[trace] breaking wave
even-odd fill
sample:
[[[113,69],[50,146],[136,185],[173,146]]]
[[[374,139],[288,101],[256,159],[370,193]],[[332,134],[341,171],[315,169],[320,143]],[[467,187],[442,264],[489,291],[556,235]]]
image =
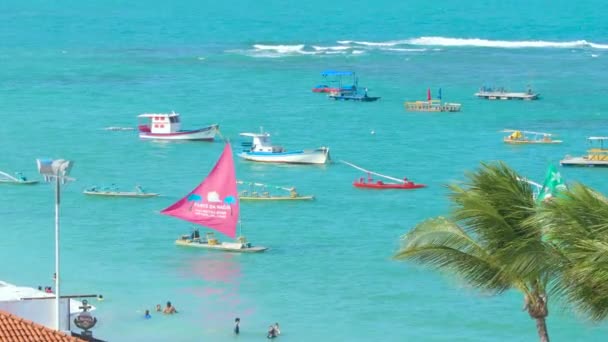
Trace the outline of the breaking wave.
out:
[[[585,40],[567,41],[561,42],[537,40],[512,41],[502,40],[492,40],[476,38],[461,38],[439,37],[429,36],[431,37],[423,37],[401,40],[395,40],[383,42],[351,41],[353,40],[338,41],[338,44],[349,45],[395,47],[398,46],[418,46],[451,47],[473,47],[496,48],[507,48],[511,49],[518,48],[580,48],[608,49],[608,44],[602,44],[591,42]]]
[[[399,40],[377,41],[338,40],[335,44],[326,46],[320,45],[295,44],[291,45],[283,44],[276,45],[266,44],[254,44],[251,49],[226,51],[254,57],[277,58],[290,56],[313,55],[360,55],[372,52],[399,54],[412,54],[416,53],[441,51],[446,48],[471,47],[489,48],[520,49],[542,48],[547,49],[553,48],[562,49],[608,49],[608,44],[593,43],[585,40],[565,41],[561,42],[557,41],[529,40],[516,41],[502,40],[493,40],[477,38],[456,38],[432,36]]]

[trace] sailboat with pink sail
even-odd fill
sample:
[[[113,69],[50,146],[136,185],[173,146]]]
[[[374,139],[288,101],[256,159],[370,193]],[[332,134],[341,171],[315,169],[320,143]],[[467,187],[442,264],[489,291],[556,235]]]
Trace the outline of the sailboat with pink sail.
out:
[[[185,221],[206,227],[221,233],[235,240],[239,221],[239,205],[236,175],[232,150],[230,144],[226,143],[223,153],[207,177],[193,190],[187,195],[161,212],[162,214],[175,217]],[[234,242],[219,242],[212,231],[201,237],[197,228],[190,235],[183,235],[176,241],[176,245],[191,247],[202,248],[222,251],[248,253],[261,252],[265,251],[267,247],[253,246],[242,235]]]

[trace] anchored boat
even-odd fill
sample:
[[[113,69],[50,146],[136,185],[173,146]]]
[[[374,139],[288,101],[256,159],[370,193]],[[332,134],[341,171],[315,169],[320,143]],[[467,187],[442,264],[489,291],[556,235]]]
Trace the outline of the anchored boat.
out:
[[[407,111],[420,112],[459,112],[461,108],[461,104],[457,103],[442,103],[442,93],[440,88],[438,92],[438,99],[432,99],[430,87],[427,91],[427,101],[423,101],[405,102],[405,107]]]
[[[346,101],[370,102],[372,102],[376,101],[380,99],[380,97],[376,97],[370,96],[367,95],[367,91],[366,90],[364,94],[359,94],[355,93],[351,94],[340,93],[328,95],[330,99]]]
[[[180,115],[174,112],[167,114],[163,113],[157,114],[142,114],[138,116],[140,122],[138,126],[139,133],[139,137],[143,139],[168,140],[179,140],[202,141],[213,141],[215,136],[219,130],[219,125],[215,124],[205,127],[193,130],[181,130]]]
[[[16,172],[14,177],[9,174],[1,171],[0,172],[0,184],[4,183],[5,184],[26,185],[31,185],[39,183],[39,181],[37,180],[30,180],[26,177],[20,172]]]
[[[329,148],[323,147],[311,150],[304,150],[288,151],[280,146],[272,145],[270,134],[262,132],[263,133],[240,133],[241,136],[250,137],[254,141],[241,144],[248,148],[240,153],[239,157],[247,160],[260,162],[283,163],[306,164],[324,164],[330,159],[329,152]]]
[[[207,227],[234,239],[236,235],[236,229],[239,222],[239,198],[232,150],[229,143],[227,143],[222,154],[214,167],[206,178],[193,190],[189,194],[167,208],[161,211],[162,214],[171,216],[199,225]],[[246,253],[263,252],[267,247],[254,246],[241,235],[235,242],[220,242],[211,232],[206,234],[203,239],[200,235],[198,228],[190,234],[181,236],[175,243],[181,246],[200,248],[220,251]]]
[[[237,184],[244,185],[249,188],[240,191],[239,199],[242,201],[290,201],[313,200],[315,196],[309,195],[301,195],[297,192],[295,187],[289,187],[274,186],[262,183],[252,182],[237,181]],[[287,192],[287,194],[274,194],[270,191],[273,189],[280,190]]]
[[[473,94],[478,97],[483,99],[496,100],[510,100],[514,99],[519,100],[536,100],[539,98],[540,94],[533,92],[530,87],[526,92],[511,92],[503,88],[497,88],[495,89],[483,86],[477,93]]]
[[[512,133],[502,139],[506,144],[558,144],[562,143],[562,140],[556,140],[552,139],[552,134],[548,133],[527,131],[523,130],[504,129],[500,132]]]
[[[362,171],[367,173],[367,178],[362,177],[358,179],[353,182],[353,186],[358,188],[377,189],[401,189],[406,190],[422,188],[427,186],[423,184],[417,184],[408,180],[407,178],[400,179],[393,177],[377,173],[363,168],[353,164],[345,161],[341,161],[341,162],[354,168]],[[393,182],[387,182],[380,180],[374,180],[370,175],[375,175],[382,178]]]
[[[354,72],[350,71],[341,71],[327,70],[320,73],[325,82],[312,88],[312,91],[316,93],[331,93],[336,92],[349,93],[353,93],[357,91],[357,86],[358,80]],[[351,82],[343,82],[343,78],[349,78]],[[348,83],[345,85],[342,83]]]
[[[159,193],[154,193],[146,192],[141,186],[137,185],[135,188],[135,191],[119,191],[116,187],[106,188],[102,188],[95,186],[86,189],[82,192],[86,195],[96,196],[113,197],[120,197],[141,198],[145,198],[156,197],[160,195]]]
[[[588,150],[587,156],[573,157],[568,155],[563,158],[560,162],[561,165],[566,166],[587,166],[592,167],[596,166],[601,167],[608,167],[608,149],[604,148],[603,145],[605,141],[608,141],[608,137],[591,137],[587,138],[589,142],[593,146],[599,145],[599,147],[594,147]]]

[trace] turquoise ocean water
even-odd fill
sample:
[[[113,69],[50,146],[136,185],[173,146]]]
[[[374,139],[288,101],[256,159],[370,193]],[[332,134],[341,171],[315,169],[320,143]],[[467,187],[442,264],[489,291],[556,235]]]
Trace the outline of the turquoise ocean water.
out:
[[[504,160],[525,176],[542,182],[547,166],[568,154],[583,154],[588,135],[608,135],[608,27],[605,20],[607,2],[537,1],[434,1],[311,1],[296,3],[272,1],[150,1],[133,3],[125,1],[1,1],[0,5],[0,171],[21,171],[36,178],[36,157],[66,158],[76,161],[72,174],[77,180],[62,189],[62,272],[64,293],[102,293],[107,300],[98,303],[96,335],[111,341],[232,341],[233,317],[242,318],[241,342],[264,340],[267,326],[277,320],[283,328],[282,341],[535,341],[535,324],[522,309],[522,297],[513,291],[498,297],[483,296],[455,279],[413,265],[391,261],[401,236],[422,219],[448,213],[444,184],[459,180],[482,161]],[[135,132],[104,132],[106,126],[134,126],[139,113],[179,111],[186,129],[217,122],[238,151],[240,132],[264,129],[272,134],[275,142],[291,149],[330,146],[334,162],[343,159],[374,170],[429,185],[420,191],[373,192],[353,189],[351,182],[361,173],[338,162],[324,166],[262,165],[236,160],[239,179],[298,187],[299,192],[317,196],[313,203],[241,203],[245,235],[255,243],[272,248],[263,255],[235,255],[175,248],[174,239],[191,228],[187,223],[157,213],[187,193],[204,178],[222,151],[222,143],[158,143],[139,140]],[[0,187],[0,279],[22,285],[50,285],[54,269],[53,192],[48,183],[30,187]],[[362,85],[383,99],[375,103],[340,103],[310,92],[324,69],[355,70]],[[555,341],[599,340],[608,333],[606,324],[594,325],[553,302],[547,325]],[[115,184],[128,189],[137,183],[164,195],[158,199],[134,200],[88,198],[80,193],[86,186]],[[463,111],[455,114],[407,113],[402,101],[424,99],[428,88],[442,88],[444,100],[463,103]],[[482,85],[502,86],[516,90],[530,85],[542,94],[542,100],[533,102],[497,102],[478,100],[471,95]],[[558,146],[504,146],[500,131],[506,127],[557,133],[565,142]],[[560,169],[566,182],[580,181],[607,193],[606,169]],[[171,317],[154,316],[150,321],[142,320],[143,311],[170,299],[181,313]]]

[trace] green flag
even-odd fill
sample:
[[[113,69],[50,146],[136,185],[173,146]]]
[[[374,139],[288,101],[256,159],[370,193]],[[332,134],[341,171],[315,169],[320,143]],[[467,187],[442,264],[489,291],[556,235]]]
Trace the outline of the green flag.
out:
[[[561,177],[561,174],[557,170],[554,165],[550,165],[547,171],[545,179],[542,187],[537,197],[537,202],[541,202],[551,198],[555,196],[559,191],[563,191],[567,189],[565,184]]]

